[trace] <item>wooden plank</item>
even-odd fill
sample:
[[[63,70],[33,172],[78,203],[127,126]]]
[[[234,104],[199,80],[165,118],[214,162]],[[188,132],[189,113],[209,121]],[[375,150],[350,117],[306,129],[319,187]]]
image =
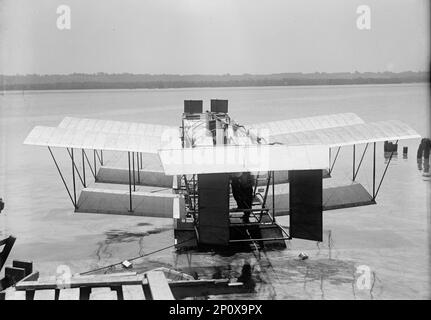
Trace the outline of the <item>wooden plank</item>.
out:
[[[34,300],[55,300],[55,290],[36,290],[34,294]]]
[[[64,288],[66,289],[60,289],[59,300],[79,300],[80,296],[80,289],[78,288]]]
[[[68,284],[71,288],[79,288],[84,286],[95,287],[101,287],[129,285],[137,285],[142,284],[143,280],[145,280],[143,275],[132,276],[122,277],[111,277],[107,275],[102,275],[98,276],[86,277],[81,277],[71,278]],[[49,279],[45,280],[31,281],[20,282],[16,284],[16,290],[29,290],[33,289],[37,290],[46,289],[57,289],[58,285],[55,279]]]
[[[189,280],[173,281],[169,282],[169,285],[174,297],[180,299],[187,297],[222,294],[237,293],[242,293],[249,292],[249,290],[243,286],[238,284],[234,286],[231,285],[227,279],[222,279],[218,280]],[[15,286],[22,285],[20,291],[16,291],[18,295],[15,299],[25,299],[25,291],[23,291],[26,283],[30,283],[29,287],[37,288],[38,286],[43,287],[52,286],[52,289],[57,289],[56,284],[54,279],[52,283],[45,282],[39,283],[36,281],[20,282]],[[123,286],[136,285],[143,286],[146,298],[151,297],[151,293],[147,279],[140,278],[142,279],[138,283],[136,279],[140,277],[136,277],[133,279],[121,279],[117,285]],[[90,290],[86,281],[80,283],[78,282],[73,283],[77,289],[81,287],[81,292],[86,289]],[[107,284],[102,282],[97,282],[92,278],[94,286],[107,287]],[[15,292],[14,288],[10,288],[5,291],[6,292],[11,289]],[[64,289],[60,290],[60,295],[59,299],[61,299],[61,291],[66,290]],[[89,298],[89,293],[85,297]],[[23,296],[19,296],[21,291],[22,295]],[[94,291],[97,288],[93,288]],[[81,297],[80,297],[82,299],[86,299]]]
[[[21,280],[22,281],[37,281],[39,277],[39,272],[37,271],[35,272],[34,272],[30,274]]]
[[[5,292],[5,300],[26,300],[26,295],[25,291],[18,291],[14,289],[16,288],[9,288],[3,292]]]
[[[124,285],[123,287],[122,285],[123,299],[126,300],[145,300],[145,297],[142,285]]]
[[[73,275],[73,278],[86,278],[105,277],[128,277],[135,276],[138,274],[135,272],[117,272],[119,273],[101,274],[79,274]]]
[[[243,283],[230,283],[228,279],[221,279],[219,280],[206,280],[178,281],[170,282],[170,287],[175,298],[178,299],[183,299],[187,297],[193,297],[213,295],[228,294],[234,294],[249,293],[251,289],[245,287]]]
[[[105,287],[102,287],[98,288],[92,288],[90,296],[90,300],[117,300],[117,293],[109,288]]]
[[[165,273],[165,277],[167,273],[167,279],[174,280],[196,280],[191,275],[168,268],[164,267],[159,267],[152,270],[150,271],[161,271]]]
[[[153,300],[174,300],[174,298],[166,278],[163,272],[161,271],[151,271],[146,274],[152,297]]]

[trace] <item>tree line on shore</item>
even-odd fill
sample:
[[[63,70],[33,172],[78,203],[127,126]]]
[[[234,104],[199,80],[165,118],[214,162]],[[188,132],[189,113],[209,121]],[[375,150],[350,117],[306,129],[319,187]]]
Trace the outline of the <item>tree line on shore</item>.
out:
[[[262,75],[254,75],[250,74],[234,75],[227,74],[221,75],[177,75],[163,74],[159,75],[122,73],[118,74],[97,73],[93,74],[76,73],[64,75],[0,75],[0,82],[1,90],[57,90],[80,89],[156,89],[202,87],[232,87],[287,86],[322,85],[376,84],[385,84],[429,82],[429,72],[416,72],[408,71],[397,73],[390,72],[338,73],[285,73]]]

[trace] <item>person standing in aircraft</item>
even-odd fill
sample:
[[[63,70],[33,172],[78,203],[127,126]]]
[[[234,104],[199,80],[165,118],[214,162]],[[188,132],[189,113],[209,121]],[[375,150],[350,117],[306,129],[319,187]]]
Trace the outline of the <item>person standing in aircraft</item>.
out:
[[[231,178],[231,183],[233,196],[237,204],[239,210],[244,210],[243,220],[245,224],[249,222],[250,211],[248,210],[252,209],[253,195],[253,184],[254,186],[252,175],[248,172],[243,172],[241,173],[233,174]]]

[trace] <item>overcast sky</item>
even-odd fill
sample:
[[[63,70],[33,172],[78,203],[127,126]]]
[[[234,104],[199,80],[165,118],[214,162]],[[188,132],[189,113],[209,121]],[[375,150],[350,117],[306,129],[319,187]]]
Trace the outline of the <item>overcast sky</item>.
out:
[[[85,72],[129,73],[222,74],[301,72],[382,71],[428,70],[429,52],[429,17],[428,0],[194,0],[0,0],[0,74],[20,74],[39,73],[43,74]],[[56,11],[60,4],[69,5],[71,10],[71,30],[59,30],[56,25],[58,15]],[[364,4],[371,8],[371,30],[359,30],[356,25],[358,6]]]

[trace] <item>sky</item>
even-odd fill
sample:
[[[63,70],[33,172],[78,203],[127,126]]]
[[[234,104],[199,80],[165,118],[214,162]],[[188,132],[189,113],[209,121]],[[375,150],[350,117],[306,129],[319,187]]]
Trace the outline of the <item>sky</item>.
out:
[[[261,74],[291,72],[338,72],[427,71],[429,66],[429,0],[76,0],[0,0],[0,74],[56,74],[105,72],[110,73],[187,74]],[[57,8],[61,5],[69,5],[71,27],[69,31],[57,29]],[[366,4],[370,9],[370,30],[360,30],[357,26],[357,7]]]

